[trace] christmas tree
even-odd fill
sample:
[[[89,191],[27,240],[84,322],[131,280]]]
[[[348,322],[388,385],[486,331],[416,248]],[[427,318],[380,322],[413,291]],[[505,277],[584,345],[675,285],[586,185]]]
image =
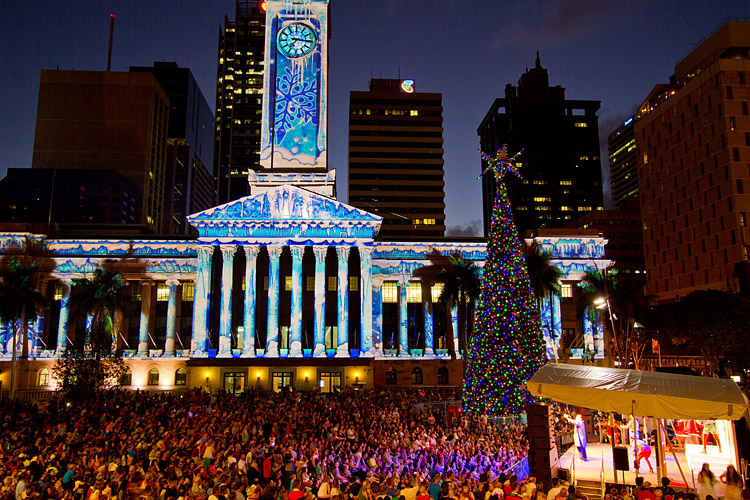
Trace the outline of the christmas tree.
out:
[[[545,363],[543,339],[539,321],[539,315],[530,285],[521,244],[513,218],[504,182],[505,175],[512,173],[518,175],[515,162],[519,153],[509,159],[505,146],[494,155],[481,154],[487,166],[482,175],[493,174],[497,182],[497,192],[494,203],[480,297],[478,301],[474,333],[470,345],[463,400],[466,411],[496,416],[520,413],[531,397],[524,387],[525,383],[537,369]]]

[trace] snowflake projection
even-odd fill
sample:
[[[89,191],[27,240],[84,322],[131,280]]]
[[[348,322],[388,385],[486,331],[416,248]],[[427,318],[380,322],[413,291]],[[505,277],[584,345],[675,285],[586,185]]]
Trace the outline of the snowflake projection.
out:
[[[287,131],[294,128],[298,124],[312,123],[317,126],[317,83],[315,78],[305,79],[298,77],[292,68],[285,68],[284,74],[277,79],[276,98],[275,128],[278,144],[282,141]]]

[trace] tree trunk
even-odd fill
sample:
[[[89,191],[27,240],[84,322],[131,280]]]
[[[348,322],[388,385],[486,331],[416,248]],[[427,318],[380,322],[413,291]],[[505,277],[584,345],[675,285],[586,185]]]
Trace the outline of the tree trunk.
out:
[[[453,329],[452,317],[451,312],[451,307],[449,303],[445,303],[446,313],[446,340],[448,352],[450,356],[451,360],[455,360],[457,356],[455,348],[454,339],[455,333]]]
[[[21,359],[28,359],[29,355],[28,342],[28,322],[25,314],[23,314],[21,319],[22,323],[22,340],[21,355]]]

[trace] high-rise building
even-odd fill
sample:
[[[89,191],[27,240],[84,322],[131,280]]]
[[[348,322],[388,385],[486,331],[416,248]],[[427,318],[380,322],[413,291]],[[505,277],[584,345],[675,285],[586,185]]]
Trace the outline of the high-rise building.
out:
[[[153,74],[169,97],[170,103],[167,149],[167,170],[165,188],[165,232],[172,234],[188,234],[191,229],[186,219],[188,215],[202,211],[216,205],[217,200],[213,178],[213,141],[214,117],[190,69],[178,67],[175,62],[155,62],[152,67],[131,67],[130,72],[147,72]]]
[[[646,270],[647,274],[646,295],[653,295],[661,302],[676,300],[695,290],[730,288],[745,293],[750,293],[750,281],[748,216],[750,212],[750,53],[750,22],[727,21],[676,64],[669,84],[657,85],[639,109],[635,129]]]
[[[166,158],[169,111],[169,99],[153,75],[146,73],[89,71],[43,70],[41,76],[32,162],[32,168],[113,170],[123,175],[137,190],[135,195],[139,219],[134,223],[147,225],[153,232],[162,233],[169,227],[164,221],[165,211]]]
[[[550,87],[547,69],[541,67],[538,52],[535,67],[521,75],[518,86],[506,85],[504,98],[496,98],[477,130],[483,152],[491,154],[506,144],[510,155],[523,151],[519,158],[521,178],[506,177],[506,183],[515,221],[519,232],[545,227],[560,228],[584,213],[603,208],[603,197],[597,111],[601,105],[599,101],[565,99],[565,89],[559,86]],[[488,236],[497,183],[492,175],[483,175],[483,199],[484,233]]]
[[[348,203],[384,217],[380,233],[381,239],[408,239],[443,238],[445,230],[442,94],[417,92],[413,80],[372,79],[368,91],[352,91],[350,95],[349,116],[348,181]]]
[[[613,202],[616,207],[620,207],[628,197],[638,197],[638,180],[634,124],[635,118],[631,117],[608,136],[608,148],[610,175]]]
[[[219,204],[248,195],[248,172],[260,170],[261,127],[264,74],[265,35],[266,13],[261,0],[236,0],[235,19],[231,22],[226,16],[224,26],[219,35],[216,105],[214,160],[214,174]]]

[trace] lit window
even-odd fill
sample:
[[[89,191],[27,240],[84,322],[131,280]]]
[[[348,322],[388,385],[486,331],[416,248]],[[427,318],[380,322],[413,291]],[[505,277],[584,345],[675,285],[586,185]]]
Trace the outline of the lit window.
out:
[[[407,289],[407,303],[421,303],[422,299],[422,290],[421,283],[417,282],[409,282]]]
[[[560,185],[572,185],[572,181],[568,180],[561,180],[560,183]]]
[[[590,160],[588,156],[581,156],[580,155],[579,160],[584,161]]]
[[[534,202],[551,202],[552,200],[551,198],[547,197],[534,197]]]
[[[49,385],[49,369],[45,368],[43,368],[39,371],[38,380],[38,385],[41,386],[45,387]]]
[[[313,276],[309,276],[307,277],[306,278],[306,291],[314,291],[315,287],[315,277]]]
[[[169,289],[168,285],[165,284],[167,283],[158,283],[157,286],[157,301],[168,301],[169,295]]]
[[[575,125],[575,127],[580,128],[586,128],[588,127],[588,123],[584,122],[576,122]]]
[[[58,301],[62,300],[65,290],[65,285],[61,283],[57,283],[55,287],[54,298],[53,300]]]
[[[148,382],[147,382],[149,386],[155,386],[159,384],[159,372],[157,368],[153,368],[149,371],[148,378]]]
[[[182,301],[190,302],[194,300],[194,282],[182,282]]]
[[[187,372],[185,368],[180,368],[176,371],[175,376],[175,385],[177,386],[182,385],[186,385]]]
[[[592,210],[590,206],[578,206],[577,208],[579,212],[581,211],[585,212],[589,212]]]
[[[439,302],[440,296],[441,295],[444,288],[444,283],[435,283],[431,288],[431,294],[432,302],[435,303]]]
[[[646,164],[648,163],[648,155],[649,154],[645,153],[643,155],[643,163]]]
[[[545,180],[533,180],[533,184],[536,185],[547,185],[547,181]]]
[[[571,207],[567,206],[561,206],[560,209],[562,211],[571,211],[572,209]]]
[[[349,288],[350,292],[358,292],[359,290],[359,281],[358,277],[354,276],[350,276],[352,277],[349,277]]]
[[[551,207],[549,206],[537,206],[536,209],[542,211],[550,211],[551,209]]]
[[[290,276],[286,276],[285,279],[285,291],[291,291],[292,287],[292,277]]]
[[[518,205],[517,210],[524,211],[528,210],[528,207],[524,206],[519,206]]]
[[[397,283],[393,282],[385,282],[382,286],[382,303],[398,303],[398,287]]]
[[[572,298],[572,286],[571,284],[567,284],[563,283],[561,289],[561,294],[562,298]]]
[[[410,110],[410,116],[418,116],[418,110]]]
[[[329,276],[327,280],[327,287],[328,291],[336,291],[337,289],[337,277],[335,276]]]

